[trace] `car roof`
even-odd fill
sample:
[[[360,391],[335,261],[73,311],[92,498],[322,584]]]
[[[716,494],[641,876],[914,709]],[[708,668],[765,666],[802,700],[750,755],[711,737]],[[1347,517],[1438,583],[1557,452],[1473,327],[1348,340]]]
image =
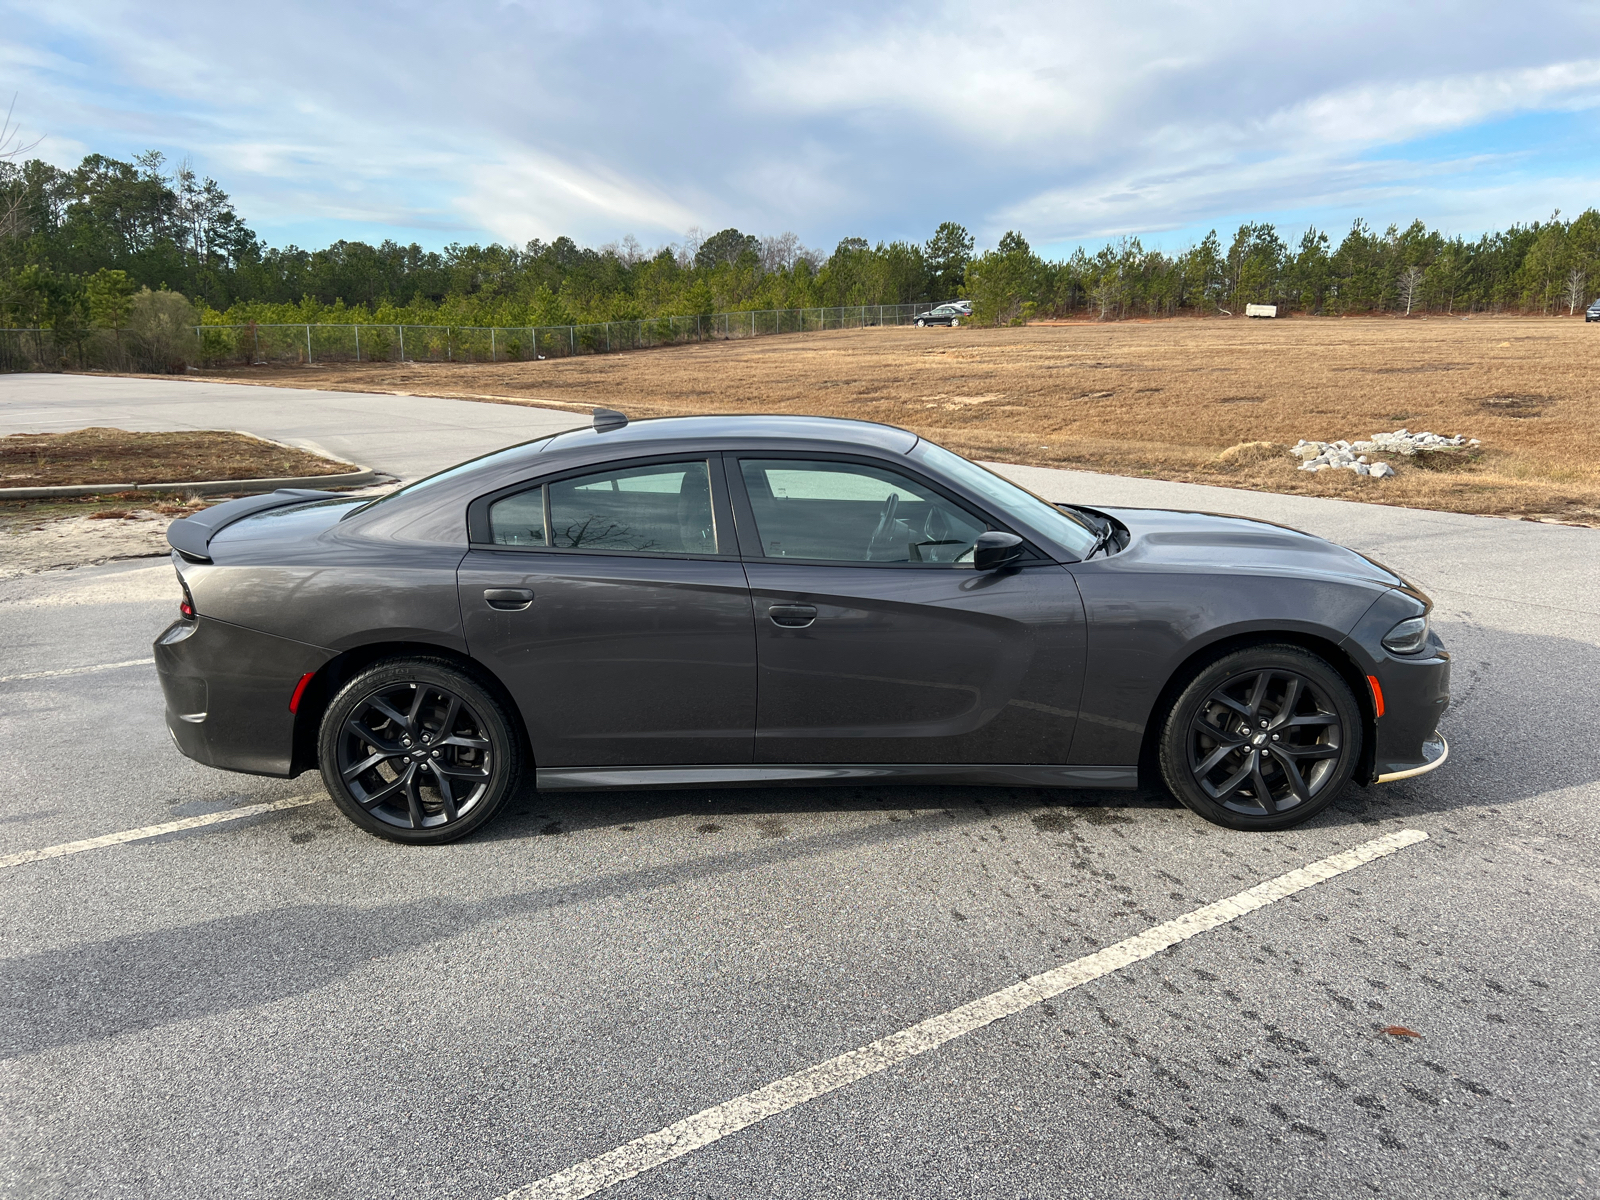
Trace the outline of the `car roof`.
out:
[[[771,414],[735,414],[645,419],[602,431],[587,427],[560,433],[544,441],[544,453],[594,448],[620,451],[667,442],[702,441],[712,442],[785,440],[844,443],[902,454],[908,452],[919,440],[917,435],[897,427],[874,422],[829,417]]]
[[[378,536],[392,536],[410,540],[450,540],[450,532],[460,521],[459,507],[473,496],[539,474],[577,468],[621,458],[745,448],[761,451],[804,450],[837,453],[854,449],[893,455],[907,455],[920,439],[917,435],[890,425],[838,418],[762,414],[654,418],[605,429],[581,428],[510,446],[455,466],[369,502],[348,514],[348,520]]]

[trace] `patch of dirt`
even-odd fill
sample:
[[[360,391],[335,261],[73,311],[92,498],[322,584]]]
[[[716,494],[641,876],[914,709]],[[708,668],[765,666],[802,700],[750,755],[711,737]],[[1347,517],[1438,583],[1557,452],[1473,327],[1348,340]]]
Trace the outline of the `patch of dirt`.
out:
[[[83,566],[115,560],[167,555],[171,552],[164,535],[171,518],[150,510],[139,510],[119,519],[96,519],[96,514],[74,515],[26,523],[7,522],[0,530],[0,580],[57,568]]]
[[[1534,394],[1502,394],[1482,397],[1474,402],[1481,411],[1500,414],[1515,418],[1531,418],[1541,416],[1545,408],[1554,401],[1554,397]]]
[[[1289,454],[1289,447],[1268,441],[1251,441],[1232,446],[1222,451],[1217,457],[1217,465],[1231,471],[1246,469],[1252,466],[1274,461]]]
[[[170,555],[171,547],[164,538],[169,522],[245,493],[190,498],[175,492],[127,492],[104,496],[15,501],[0,500],[0,580],[57,568],[85,566],[114,560]],[[330,489],[352,497],[370,497],[391,489],[392,483],[359,488]]]
[[[64,433],[20,434],[0,437],[0,487],[29,487],[79,484],[168,483],[326,475],[349,472],[355,467],[302,450],[240,433],[223,431],[133,432],[110,428],[93,427]]]
[[[949,329],[883,328],[781,336],[528,363],[470,364],[353,363],[317,368],[238,368],[206,377],[285,386],[427,395],[578,410],[604,405],[639,417],[709,413],[806,413],[873,420],[906,427],[974,458],[1454,511],[1600,524],[1600,462],[1592,454],[1592,431],[1600,421],[1600,338],[1577,319],[1474,317],[1470,320],[1408,322],[1379,318],[1301,318],[1279,323],[1221,319]],[[1397,477],[1375,480],[1344,471],[1300,472],[1287,453],[1242,463],[1220,455],[1243,443],[1354,440],[1401,427],[1481,438],[1484,452],[1438,471],[1396,458]],[[1486,399],[1539,397],[1541,419],[1526,419],[1534,409],[1484,405]],[[823,387],[823,381],[848,381],[853,387]]]

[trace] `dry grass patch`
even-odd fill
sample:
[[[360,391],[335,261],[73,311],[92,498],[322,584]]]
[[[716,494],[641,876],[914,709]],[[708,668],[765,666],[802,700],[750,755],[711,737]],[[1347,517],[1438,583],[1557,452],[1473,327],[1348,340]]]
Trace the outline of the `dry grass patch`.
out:
[[[1575,320],[1477,317],[1470,319],[1298,318],[1274,322],[1215,319],[1101,325],[1078,323],[1010,329],[880,329],[779,337],[523,364],[383,364],[229,371],[216,377],[284,385],[449,396],[500,402],[615,407],[636,416],[700,413],[792,412],[861,418],[904,426],[976,458],[1468,512],[1600,523],[1600,466],[1593,437],[1600,415],[1600,333]],[[1397,478],[1373,481],[1344,471],[1299,472],[1286,450],[1300,439],[1353,440],[1400,427],[1482,439],[1475,452],[1420,461],[1393,457]]]
[[[352,465],[239,433],[216,431],[176,432],[136,432],[95,427],[63,433],[0,436],[0,487],[27,487],[84,484],[133,483],[175,483],[325,475],[353,471]]]

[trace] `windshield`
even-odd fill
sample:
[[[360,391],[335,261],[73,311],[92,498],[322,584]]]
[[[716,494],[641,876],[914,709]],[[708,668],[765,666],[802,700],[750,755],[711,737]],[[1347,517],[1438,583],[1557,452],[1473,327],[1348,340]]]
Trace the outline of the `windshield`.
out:
[[[931,467],[963,485],[992,504],[997,510],[1046,535],[1081,560],[1095,542],[1096,530],[1080,519],[983,467],[930,442],[921,441],[913,452]]]

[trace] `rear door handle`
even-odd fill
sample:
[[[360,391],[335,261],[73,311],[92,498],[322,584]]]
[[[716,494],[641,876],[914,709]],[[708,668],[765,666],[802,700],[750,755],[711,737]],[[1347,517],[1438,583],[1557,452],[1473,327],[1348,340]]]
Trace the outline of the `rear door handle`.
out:
[[[535,593],[531,589],[509,588],[490,588],[484,590],[484,598],[491,608],[506,611],[516,611],[528,608],[534,600]]]
[[[774,604],[769,607],[769,619],[776,625],[786,628],[804,628],[809,626],[815,621],[817,614],[817,607],[807,604]]]

